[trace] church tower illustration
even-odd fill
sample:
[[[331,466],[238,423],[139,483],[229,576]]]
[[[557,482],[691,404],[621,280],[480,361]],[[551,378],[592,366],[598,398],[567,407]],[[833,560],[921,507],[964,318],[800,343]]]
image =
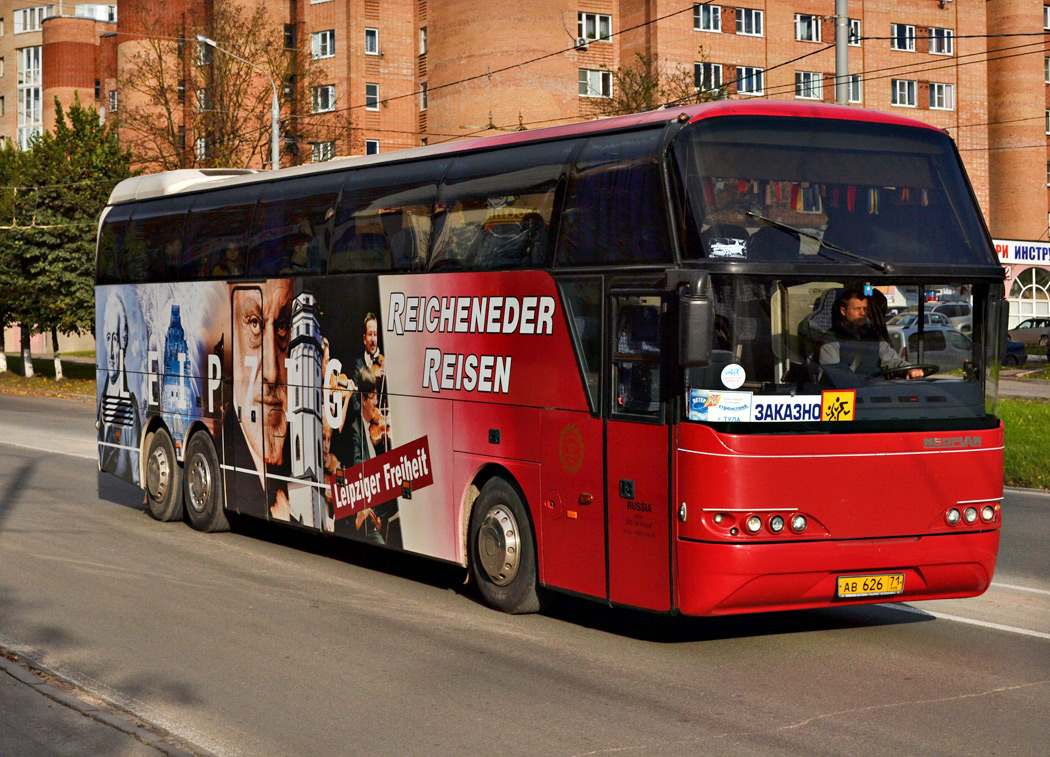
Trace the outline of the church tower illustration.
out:
[[[315,299],[311,293],[303,292],[296,297],[293,304],[291,327],[291,338],[287,368],[288,396],[288,413],[292,478],[300,480],[302,484],[290,484],[288,493],[291,517],[306,526],[329,530],[322,488],[311,484],[323,481],[321,370],[322,350],[320,331],[315,308]]]
[[[191,389],[191,369],[185,332],[181,322],[180,306],[172,304],[171,309],[171,317],[164,344],[163,411],[172,415],[169,422],[174,440],[181,443],[185,434],[183,415],[188,412],[192,404]]]

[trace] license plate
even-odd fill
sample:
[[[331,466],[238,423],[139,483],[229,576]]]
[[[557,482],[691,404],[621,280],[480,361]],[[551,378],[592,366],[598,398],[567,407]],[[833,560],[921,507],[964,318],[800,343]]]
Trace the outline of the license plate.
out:
[[[837,597],[844,598],[849,598],[894,595],[902,593],[904,586],[904,573],[899,573],[887,574],[851,576],[841,576],[837,578]]]

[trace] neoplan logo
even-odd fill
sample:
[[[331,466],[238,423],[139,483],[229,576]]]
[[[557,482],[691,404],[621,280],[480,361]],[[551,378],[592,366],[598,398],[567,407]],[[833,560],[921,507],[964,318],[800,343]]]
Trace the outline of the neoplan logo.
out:
[[[968,436],[948,437],[935,437],[925,438],[923,447],[929,449],[973,448],[982,447],[982,438],[979,436]]]

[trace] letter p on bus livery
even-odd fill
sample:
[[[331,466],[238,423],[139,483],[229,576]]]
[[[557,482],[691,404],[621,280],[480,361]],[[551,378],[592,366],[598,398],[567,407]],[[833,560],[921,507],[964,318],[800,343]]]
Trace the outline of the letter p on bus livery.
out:
[[[270,172],[185,170],[129,179],[116,187],[101,220],[97,254],[98,444],[100,469],[145,488],[148,511],[159,520],[185,519],[199,531],[223,530],[237,513],[463,565],[488,603],[507,612],[534,612],[550,590],[655,612],[710,615],[978,595],[993,579],[1001,524],[1003,433],[997,414],[998,361],[1004,310],[1003,273],[952,140],[938,129],[894,115],[827,105],[732,100]],[[930,293],[972,305],[972,334],[923,324]],[[903,330],[885,321],[888,303],[915,310],[917,327]]]

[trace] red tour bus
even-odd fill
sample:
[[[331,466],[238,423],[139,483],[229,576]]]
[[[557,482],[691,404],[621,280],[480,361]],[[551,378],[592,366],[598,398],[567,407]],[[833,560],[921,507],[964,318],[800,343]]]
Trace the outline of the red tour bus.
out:
[[[1004,277],[954,145],[942,131],[899,116],[835,106],[733,100],[264,173],[185,170],[127,180],[115,189],[101,221],[97,261],[99,467],[145,488],[148,510],[158,520],[182,519],[203,532],[226,529],[228,512],[249,515],[465,565],[487,603],[509,612],[535,611],[543,588],[652,611],[707,615],[979,595],[994,572],[1001,521],[1003,434],[996,413]],[[929,292],[972,305],[972,334],[921,324]],[[888,305],[915,310],[918,326],[893,335],[884,316]]]

